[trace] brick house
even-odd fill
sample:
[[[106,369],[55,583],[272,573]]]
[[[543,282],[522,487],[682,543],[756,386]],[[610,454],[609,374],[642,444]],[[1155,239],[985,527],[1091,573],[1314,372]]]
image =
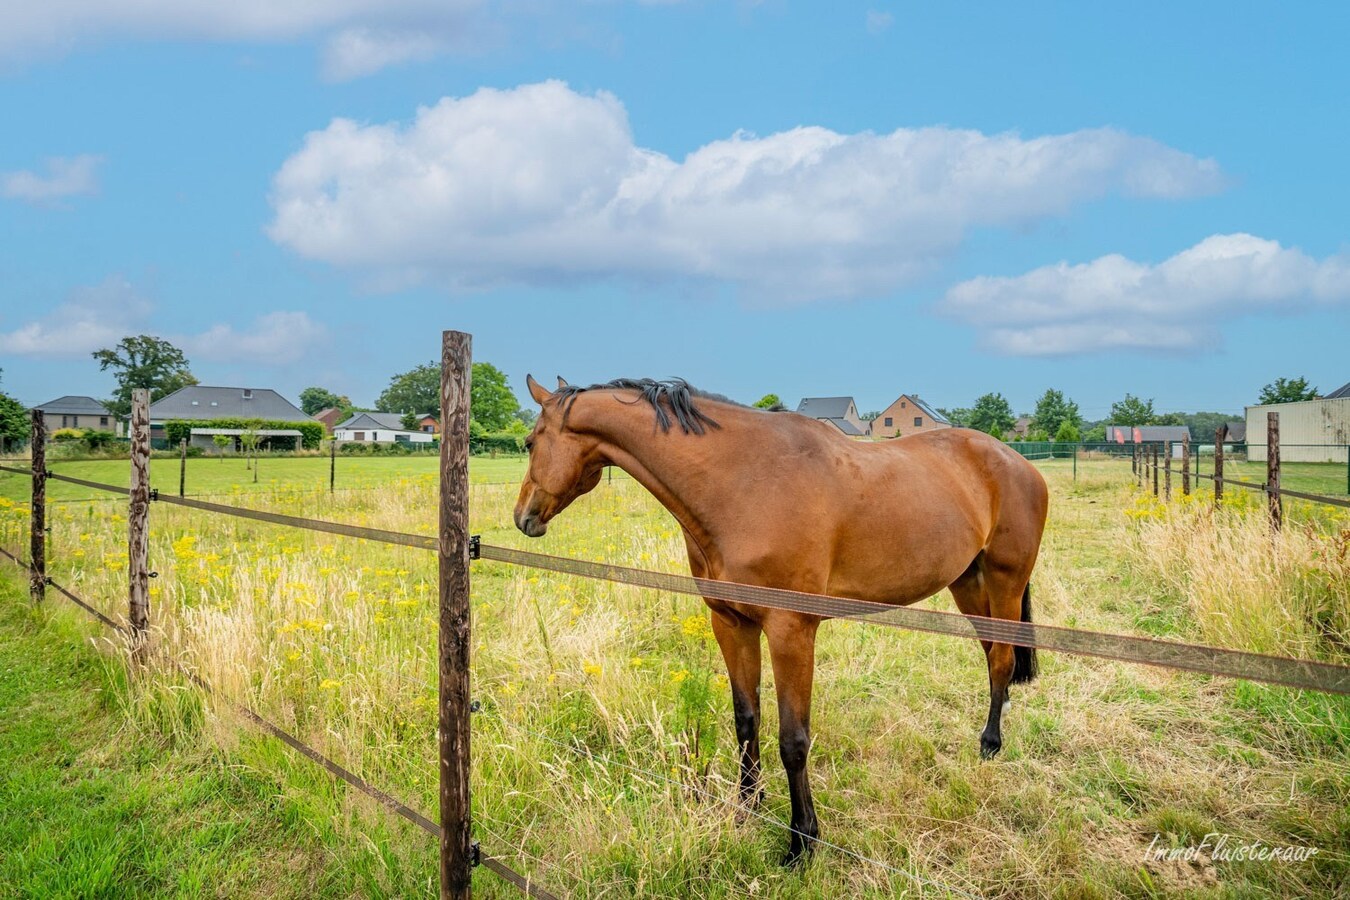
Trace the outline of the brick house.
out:
[[[418,418],[418,430],[428,434],[439,435],[440,429],[438,416],[434,414],[426,414]]]
[[[933,409],[916,395],[902,394],[875,418],[870,424],[870,434],[874,437],[887,438],[952,427],[948,419]]]
[[[327,433],[331,435],[338,424],[344,420],[343,412],[340,408],[332,407],[328,407],[313,415],[312,418],[324,424]]]

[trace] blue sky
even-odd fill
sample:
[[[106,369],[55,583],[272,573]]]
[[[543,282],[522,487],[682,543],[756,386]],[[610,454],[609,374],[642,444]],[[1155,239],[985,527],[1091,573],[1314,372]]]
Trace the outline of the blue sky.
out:
[[[904,390],[952,407],[995,389],[1024,411],[1047,386],[1064,389],[1095,419],[1128,390],[1163,408],[1238,410],[1274,377],[1304,375],[1327,391],[1350,379],[1350,183],[1344,175],[1350,138],[1350,73],[1339,44],[1350,22],[1345,6],[1029,4],[560,3],[399,0],[290,4],[282,15],[260,0],[230,4],[64,0],[7,9],[0,44],[0,387],[33,404],[64,393],[106,395],[112,385],[88,355],[126,333],[154,332],[181,343],[202,382],[276,387],[291,396],[316,383],[371,403],[392,374],[436,356],[441,328],[473,332],[476,357],[501,365],[522,397],[525,372],[583,382],[635,375],[679,376],[735,397],[853,394],[862,409],[879,409]]]

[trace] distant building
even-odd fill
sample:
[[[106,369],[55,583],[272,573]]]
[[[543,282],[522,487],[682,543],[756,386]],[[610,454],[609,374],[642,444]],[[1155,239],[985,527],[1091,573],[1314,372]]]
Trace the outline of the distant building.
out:
[[[1031,430],[1032,420],[1030,416],[1021,416],[1017,418],[1009,437],[1018,437],[1025,438]]]
[[[435,440],[435,434],[419,430],[407,430],[402,423],[403,416],[395,413],[367,412],[359,412],[337,426],[334,431],[334,439],[340,442],[367,443],[430,443]]]
[[[856,405],[852,397],[827,397],[823,398],[802,398],[796,411],[801,414],[832,424],[844,434],[853,437],[866,436],[869,427],[859,416]]]
[[[1350,442],[1350,383],[1326,396],[1315,400],[1247,407],[1245,418],[1248,460],[1265,461],[1267,457],[1267,413],[1279,413],[1280,439],[1280,458],[1282,462],[1347,462],[1347,446]]]
[[[1159,443],[1172,444],[1172,455],[1176,458],[1182,458],[1182,443],[1190,437],[1190,429],[1186,426],[1133,426],[1107,425],[1106,430],[1106,442],[1122,444]]]
[[[49,433],[59,428],[73,428],[109,431],[120,437],[124,431],[122,423],[99,401],[91,397],[85,396],[67,395],[32,408],[43,412],[45,427]]]
[[[869,433],[874,437],[887,438],[952,427],[950,421],[931,407],[916,395],[902,394],[884,410],[870,424]]]
[[[174,421],[209,423],[218,420],[261,420],[271,422],[306,422],[314,421],[299,408],[272,389],[225,387],[193,385],[181,389],[151,404],[149,412],[152,440],[165,438],[165,422]],[[211,450],[216,449],[215,436],[233,437],[235,446],[246,431],[269,442],[283,438],[299,449],[303,437],[299,430],[286,428],[248,429],[205,424],[191,429],[190,446]]]
[[[427,414],[420,417],[418,421],[418,429],[423,432],[434,435],[439,434],[440,430],[439,417],[434,414]]]
[[[338,424],[345,418],[341,409],[334,407],[330,407],[324,409],[313,415],[313,419],[322,423],[325,427],[327,433],[331,436]]]

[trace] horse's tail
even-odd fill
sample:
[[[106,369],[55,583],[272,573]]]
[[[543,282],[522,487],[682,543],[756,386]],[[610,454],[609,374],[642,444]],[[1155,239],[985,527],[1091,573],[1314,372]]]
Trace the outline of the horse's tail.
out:
[[[1036,648],[1018,645],[1014,645],[1014,669],[1010,682],[1013,684],[1029,682],[1035,678],[1038,672]],[[1032,622],[1032,613],[1030,587],[1029,582],[1024,590],[1022,598],[1021,621],[1027,623]]]

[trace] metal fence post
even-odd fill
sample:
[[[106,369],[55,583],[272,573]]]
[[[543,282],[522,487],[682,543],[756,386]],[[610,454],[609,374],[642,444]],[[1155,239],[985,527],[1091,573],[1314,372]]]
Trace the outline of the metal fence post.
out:
[[[1191,492],[1191,441],[1189,433],[1183,436],[1182,447],[1182,462],[1181,467],[1183,496],[1189,496]]]
[[[30,597],[37,604],[44,600],[47,581],[46,570],[46,499],[45,486],[47,478],[45,459],[46,433],[44,412],[34,409],[31,414],[31,461],[30,468],[32,472],[30,514]]]
[[[1152,468],[1152,482],[1153,494],[1155,498],[1159,496],[1159,470],[1158,447],[1156,443],[1150,445],[1149,449]]]
[[[330,494],[335,493],[335,477],[336,455],[336,437],[330,438]]]
[[[463,332],[444,331],[442,348],[439,549],[439,725],[441,842],[440,847],[440,897],[444,900],[467,900],[471,896],[470,765],[470,595],[468,513],[468,452],[471,357],[471,337]]]
[[[1224,423],[1216,427],[1215,438],[1215,451],[1213,465],[1214,498],[1215,508],[1218,509],[1221,505],[1223,494],[1224,457],[1224,447],[1223,443],[1226,436],[1227,427]]]
[[[187,439],[185,438],[180,440],[180,470],[179,497],[185,497],[186,470],[187,454]]]
[[[149,460],[150,456],[149,391],[145,389],[135,389],[132,396],[130,458],[131,466],[128,521],[129,538],[128,555],[129,609],[132,656],[138,662],[143,662],[149,621],[148,511],[150,500]]]
[[[1273,529],[1278,532],[1282,526],[1282,498],[1280,494],[1280,445],[1279,413],[1272,411],[1267,413],[1267,487],[1270,521]]]

